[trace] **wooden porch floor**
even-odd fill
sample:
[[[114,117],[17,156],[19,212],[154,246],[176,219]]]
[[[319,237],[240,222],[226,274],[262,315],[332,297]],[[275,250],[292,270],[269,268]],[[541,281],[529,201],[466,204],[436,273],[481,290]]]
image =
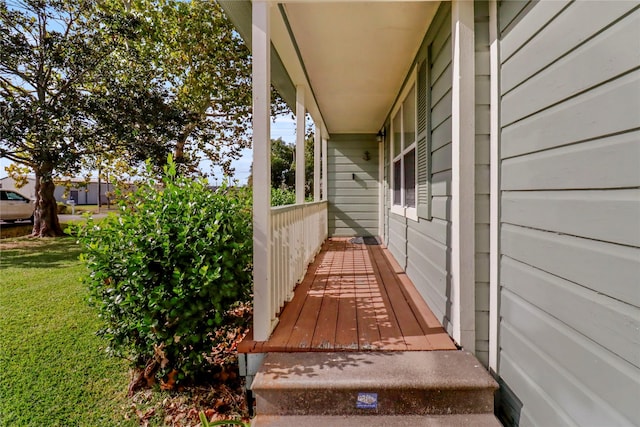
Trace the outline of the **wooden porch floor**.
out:
[[[364,244],[363,239],[332,238],[324,243],[322,249],[308,269],[303,281],[295,290],[293,299],[282,310],[278,324],[268,341],[254,341],[250,333],[238,346],[239,353],[295,352],[304,351],[381,351],[454,350],[456,347],[442,326],[418,293],[413,284],[385,248],[377,244]]]

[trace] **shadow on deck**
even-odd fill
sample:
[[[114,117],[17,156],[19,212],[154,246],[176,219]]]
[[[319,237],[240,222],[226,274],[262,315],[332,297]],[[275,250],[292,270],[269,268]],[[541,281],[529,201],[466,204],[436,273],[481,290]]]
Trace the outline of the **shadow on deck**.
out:
[[[324,243],[321,251],[308,269],[303,281],[295,288],[293,300],[284,307],[279,317],[279,322],[268,341],[253,341],[251,333],[237,346],[240,353],[298,352],[321,351],[410,351],[455,350],[456,346],[417,291],[415,287],[387,250],[376,241],[368,238],[331,238]]]

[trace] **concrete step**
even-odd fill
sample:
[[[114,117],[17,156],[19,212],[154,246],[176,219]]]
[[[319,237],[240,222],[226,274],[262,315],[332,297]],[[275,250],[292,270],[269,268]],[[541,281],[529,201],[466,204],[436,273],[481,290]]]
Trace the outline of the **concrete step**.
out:
[[[493,414],[493,392],[498,388],[497,384],[475,357],[469,353],[461,351],[419,351],[413,352],[381,352],[351,353],[342,352],[268,353],[251,387],[256,400],[256,414],[263,415],[438,415],[461,414]]]
[[[307,416],[295,415],[283,416],[273,415],[269,416],[259,415],[251,423],[251,427],[353,427],[357,426],[378,427],[416,427],[420,426],[429,427],[503,427],[493,414],[459,414],[457,415],[432,415],[428,416],[412,415],[398,415],[360,416],[356,415],[342,416]]]

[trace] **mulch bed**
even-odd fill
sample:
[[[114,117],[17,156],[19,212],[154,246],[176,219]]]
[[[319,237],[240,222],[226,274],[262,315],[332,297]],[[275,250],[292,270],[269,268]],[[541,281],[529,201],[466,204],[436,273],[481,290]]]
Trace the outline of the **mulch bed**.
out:
[[[131,406],[125,409],[125,419],[137,419],[142,427],[157,425],[172,427],[200,427],[199,413],[203,412],[210,422],[225,420],[241,420],[248,424],[250,419],[244,389],[244,379],[239,374],[237,358],[237,346],[249,330],[243,326],[228,326],[218,330],[213,340],[216,344],[207,358],[210,368],[206,378],[200,378],[196,383],[167,388],[165,384],[156,384],[151,387],[130,387],[131,395]],[[247,325],[252,313],[251,305],[241,305],[228,314],[244,320]],[[140,379],[141,371],[132,372],[132,384]]]

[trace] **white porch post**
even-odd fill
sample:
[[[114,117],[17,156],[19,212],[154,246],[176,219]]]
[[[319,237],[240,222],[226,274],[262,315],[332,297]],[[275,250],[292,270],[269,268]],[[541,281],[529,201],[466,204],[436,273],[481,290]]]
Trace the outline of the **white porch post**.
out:
[[[321,177],[322,185],[322,200],[324,201],[328,200],[328,177],[327,168],[328,163],[327,156],[328,158],[327,145],[327,139],[322,137],[322,145],[321,149],[322,153],[322,166],[321,170],[322,178]]]
[[[297,86],[296,95],[296,151],[295,149],[296,163],[295,185],[296,189],[296,204],[300,204],[304,203],[305,195],[305,111],[305,91],[303,86]]]
[[[254,287],[254,339],[260,341],[268,340],[271,330],[271,292],[270,261],[271,222],[270,199],[270,39],[270,5],[268,1],[254,0],[252,4],[252,40],[253,68],[252,73],[253,123],[253,217],[254,267],[253,271]]]
[[[384,188],[384,149],[385,143],[384,136],[382,141],[378,143],[378,236],[385,241],[386,241],[384,234],[385,195]]]
[[[500,93],[499,80],[499,44],[497,10],[497,0],[489,0],[490,65],[490,89],[491,93],[490,110],[490,208],[490,290],[489,335],[489,367],[494,373],[498,373],[499,329],[499,302],[500,230],[500,219],[499,215],[500,203],[500,183],[499,112]]]
[[[474,2],[459,0],[453,0],[452,5],[453,68],[452,115],[452,277],[452,288],[451,292],[453,337],[466,351],[475,352],[475,203],[475,148],[475,92],[474,37]]]
[[[314,202],[320,201],[320,162],[321,140],[321,129],[316,123],[314,131],[314,180]]]

